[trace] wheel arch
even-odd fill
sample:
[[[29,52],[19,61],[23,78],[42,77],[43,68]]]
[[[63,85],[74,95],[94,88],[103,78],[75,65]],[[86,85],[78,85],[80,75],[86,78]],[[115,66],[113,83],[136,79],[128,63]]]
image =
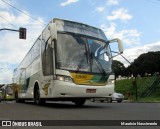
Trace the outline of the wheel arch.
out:
[[[35,99],[35,94],[36,90],[39,90],[39,84],[37,80],[34,85],[34,89],[33,90],[34,96],[33,96]]]

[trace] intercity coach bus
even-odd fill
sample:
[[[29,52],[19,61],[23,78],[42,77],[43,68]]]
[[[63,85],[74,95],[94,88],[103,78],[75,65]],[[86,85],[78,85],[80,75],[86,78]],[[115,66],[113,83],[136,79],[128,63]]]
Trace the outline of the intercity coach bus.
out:
[[[113,73],[112,72],[112,56],[111,52],[110,43],[117,42],[118,44],[119,53],[123,53],[123,47],[121,42],[118,38],[110,40],[108,40],[102,30],[85,24],[56,18],[56,19],[51,20],[44,30],[42,32],[33,45],[18,67],[14,72],[14,78],[15,96],[16,102],[23,102],[26,100],[34,100],[37,105],[45,104],[46,100],[53,101],[70,101],[74,102],[77,106],[81,106],[85,103],[86,99],[101,97],[106,97],[110,95],[114,92],[114,85],[110,79],[110,77]]]

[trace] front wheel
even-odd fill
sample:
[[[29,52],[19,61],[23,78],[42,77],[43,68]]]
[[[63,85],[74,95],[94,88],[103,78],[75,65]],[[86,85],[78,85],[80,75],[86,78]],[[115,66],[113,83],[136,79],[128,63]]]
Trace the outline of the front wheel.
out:
[[[75,105],[78,107],[82,107],[84,104],[86,100],[87,99],[78,99],[74,100]]]
[[[40,105],[44,105],[46,100],[41,98],[40,99],[40,94],[39,90],[36,90],[35,93],[35,104]]]

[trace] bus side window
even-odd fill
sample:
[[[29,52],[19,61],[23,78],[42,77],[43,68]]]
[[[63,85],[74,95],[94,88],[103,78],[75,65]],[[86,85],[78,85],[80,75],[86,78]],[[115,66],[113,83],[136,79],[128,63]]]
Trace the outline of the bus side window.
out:
[[[44,76],[53,75],[53,50],[48,44],[50,41],[51,43],[51,39],[49,36],[49,39],[47,41],[43,40],[42,41],[42,62],[43,74],[46,75]]]

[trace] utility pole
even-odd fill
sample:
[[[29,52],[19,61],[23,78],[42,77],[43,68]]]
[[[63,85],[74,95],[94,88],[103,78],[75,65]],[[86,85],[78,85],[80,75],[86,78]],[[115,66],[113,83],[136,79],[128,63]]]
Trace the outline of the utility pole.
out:
[[[19,39],[26,39],[26,32],[27,32],[26,28],[24,28],[20,27],[19,30],[17,30],[5,28],[0,29],[0,31],[6,30],[10,31],[14,31],[19,32]]]

